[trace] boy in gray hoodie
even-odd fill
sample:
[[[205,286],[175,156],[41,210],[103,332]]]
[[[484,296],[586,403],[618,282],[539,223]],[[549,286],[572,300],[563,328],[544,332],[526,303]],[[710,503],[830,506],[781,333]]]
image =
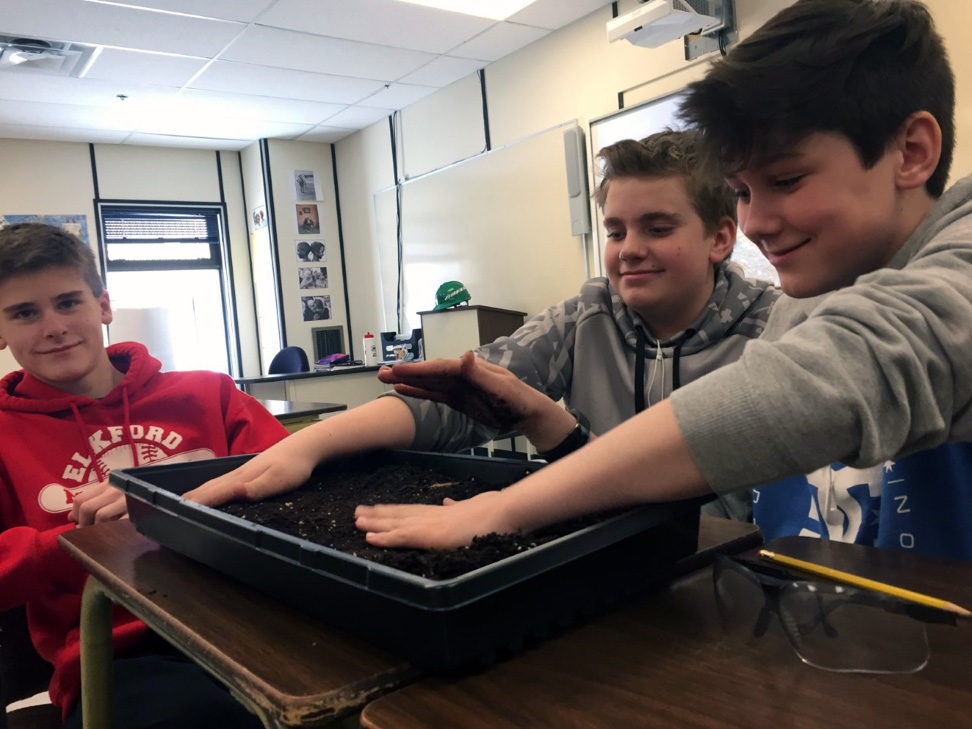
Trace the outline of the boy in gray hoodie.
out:
[[[568,457],[505,489],[444,507],[360,506],[356,521],[373,545],[447,547],[467,543],[476,534],[525,530],[580,514],[639,502],[660,501],[757,486],[839,462],[868,468],[949,443],[937,456],[949,460],[972,439],[972,178],[965,178],[944,193],[954,142],[954,80],[944,48],[927,9],[915,0],[797,0],[714,65],[703,80],[690,85],[683,115],[703,132],[705,144],[737,194],[740,226],[778,270],[786,297],[775,309],[763,337],[749,344],[740,359],[684,387]],[[881,528],[891,529],[901,548],[913,548],[923,535],[941,530],[957,543],[970,542],[972,510],[967,481],[940,487],[930,479],[881,501],[876,517]],[[912,523],[903,529],[893,521],[910,512]],[[501,382],[476,384],[502,394]]]
[[[605,174],[596,197],[604,212],[607,240],[604,263],[607,277],[585,281],[579,295],[546,309],[512,334],[450,363],[500,378],[509,392],[500,407],[476,390],[461,387],[436,402],[406,396],[428,394],[424,388],[400,388],[405,397],[385,397],[306,429],[237,470],[203,487],[193,496],[212,504],[232,495],[257,499],[299,485],[318,461],[380,447],[408,447],[419,450],[456,451],[486,442],[501,433],[516,430],[527,436],[549,462],[567,452],[571,443],[588,440],[590,431],[603,433],[704,374],[738,358],[747,342],[760,335],[779,290],[764,282],[746,279],[737,265],[727,262],[735,241],[735,204],[727,187],[699,163],[697,133],[666,131],[640,141],[624,140],[601,151]],[[711,512],[743,519],[749,518],[749,495],[743,492],[712,504]],[[395,365],[422,371],[428,363]],[[567,410],[556,404],[563,397]]]

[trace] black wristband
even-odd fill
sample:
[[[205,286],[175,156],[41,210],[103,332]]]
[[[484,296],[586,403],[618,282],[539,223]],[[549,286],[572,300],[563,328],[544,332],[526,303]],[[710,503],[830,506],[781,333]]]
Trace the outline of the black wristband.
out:
[[[537,455],[549,463],[564,457],[584,446],[590,440],[590,429],[589,422],[585,416],[578,411],[568,408],[568,412],[576,418],[577,422],[565,438],[560,443],[550,450],[543,452],[538,451]]]

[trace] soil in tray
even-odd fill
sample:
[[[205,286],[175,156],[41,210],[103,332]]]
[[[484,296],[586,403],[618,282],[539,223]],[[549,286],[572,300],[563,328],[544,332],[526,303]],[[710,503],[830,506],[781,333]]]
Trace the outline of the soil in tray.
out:
[[[440,580],[457,576],[565,535],[603,519],[605,515],[585,517],[559,523],[528,534],[490,535],[476,538],[470,546],[451,550],[382,549],[371,546],[365,541],[364,533],[355,527],[353,515],[356,505],[379,503],[412,503],[441,504],[444,498],[465,499],[482,492],[503,487],[472,478],[463,479],[433,470],[406,465],[385,465],[375,467],[331,468],[327,473],[313,479],[297,490],[259,502],[227,504],[220,509],[230,514],[287,534],[349,554],[428,578]]]

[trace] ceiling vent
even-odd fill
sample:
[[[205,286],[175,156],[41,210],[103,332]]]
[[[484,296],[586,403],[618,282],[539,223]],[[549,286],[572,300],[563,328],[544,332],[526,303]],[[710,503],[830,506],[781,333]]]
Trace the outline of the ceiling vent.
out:
[[[74,43],[15,37],[0,35],[0,72],[33,73],[62,76],[80,76],[98,47]]]

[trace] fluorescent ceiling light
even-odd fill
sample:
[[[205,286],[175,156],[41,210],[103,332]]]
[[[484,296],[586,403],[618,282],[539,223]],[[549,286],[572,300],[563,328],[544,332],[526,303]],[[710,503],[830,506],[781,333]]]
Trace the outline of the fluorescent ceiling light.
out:
[[[497,20],[504,20],[525,7],[532,4],[536,0],[401,0],[401,1],[454,12]]]

